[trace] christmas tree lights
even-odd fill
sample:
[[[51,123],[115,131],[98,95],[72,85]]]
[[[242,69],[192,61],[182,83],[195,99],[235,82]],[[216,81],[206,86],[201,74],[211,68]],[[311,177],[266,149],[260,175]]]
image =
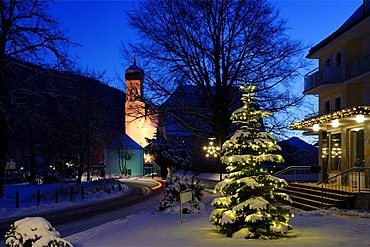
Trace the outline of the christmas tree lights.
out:
[[[263,162],[276,163],[284,162],[282,156],[276,153],[280,148],[271,134],[260,131],[262,118],[271,115],[271,113],[255,109],[255,86],[241,86],[243,92],[242,97],[243,107],[233,112],[231,119],[233,123],[240,126],[233,136],[222,145],[221,155],[221,160],[227,167],[226,169],[230,172],[230,176],[216,185],[215,191],[224,196],[213,200],[212,205],[216,209],[210,214],[210,219],[217,228],[228,237],[241,238],[268,239],[275,238],[286,234],[291,228],[288,222],[289,218],[293,216],[289,209],[277,206],[277,203],[291,203],[289,196],[284,193],[280,193],[275,190],[287,184],[285,180],[270,175],[267,169],[262,166]]]

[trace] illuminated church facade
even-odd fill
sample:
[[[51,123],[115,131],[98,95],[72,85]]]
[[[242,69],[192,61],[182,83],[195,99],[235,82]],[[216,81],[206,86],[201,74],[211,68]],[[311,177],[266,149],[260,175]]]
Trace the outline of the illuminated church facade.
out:
[[[140,176],[144,175],[144,148],[147,144],[146,138],[154,138],[155,133],[157,128],[156,117],[151,114],[147,114],[149,109],[144,101],[144,92],[143,88],[144,72],[140,67],[136,65],[136,59],[133,64],[125,71],[126,87],[126,99],[124,108],[125,110],[125,132],[119,135],[105,146],[104,153],[105,174],[112,177],[123,176]]]

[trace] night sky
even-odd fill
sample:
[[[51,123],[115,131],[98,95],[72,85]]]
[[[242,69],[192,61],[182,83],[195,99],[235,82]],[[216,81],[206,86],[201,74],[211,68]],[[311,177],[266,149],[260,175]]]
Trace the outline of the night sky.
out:
[[[100,72],[106,70],[108,77],[112,80],[109,85],[120,88],[123,88],[116,78],[116,74],[122,77],[125,70],[130,64],[129,64],[121,58],[119,49],[121,42],[134,41],[137,37],[127,24],[126,11],[130,11],[137,1],[74,1],[56,0],[52,7],[52,13],[59,21],[68,32],[68,36],[72,41],[80,43],[83,46],[71,50],[72,56],[77,56],[82,68],[88,68]],[[296,39],[300,39],[311,46],[316,44],[329,35],[342,25],[345,21],[361,4],[363,0],[272,0],[272,2],[279,9],[282,17],[288,19],[288,26],[292,37]],[[299,83],[303,89],[303,77]]]

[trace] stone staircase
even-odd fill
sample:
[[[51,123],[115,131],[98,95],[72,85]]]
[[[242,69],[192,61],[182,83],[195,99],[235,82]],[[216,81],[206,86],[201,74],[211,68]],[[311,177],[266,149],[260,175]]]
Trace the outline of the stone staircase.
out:
[[[335,207],[341,209],[346,209],[353,208],[354,198],[355,198],[353,194],[349,192],[318,187],[319,186],[304,184],[296,183],[292,183],[278,190],[281,192],[283,192],[289,195],[293,202],[293,206],[305,210],[316,210],[318,209]]]

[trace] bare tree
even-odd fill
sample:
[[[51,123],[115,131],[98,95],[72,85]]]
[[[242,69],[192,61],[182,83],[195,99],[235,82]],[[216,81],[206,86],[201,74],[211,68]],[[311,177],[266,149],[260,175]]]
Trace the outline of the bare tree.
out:
[[[74,158],[74,160],[77,165],[77,183],[80,184],[83,173],[86,169],[88,182],[90,179],[90,165],[98,163],[97,159],[103,160],[102,155],[97,155],[101,157],[96,157],[96,152],[102,151],[105,144],[122,130],[116,128],[124,123],[123,114],[123,101],[124,97],[122,97],[122,104],[118,109],[122,116],[117,124],[116,114],[114,114],[115,109],[108,109],[119,104],[112,104],[112,100],[117,101],[117,97],[113,95],[113,89],[108,90],[109,86],[104,85],[91,75],[87,77],[80,73],[77,74],[65,75],[70,82],[72,90],[68,93],[68,99],[63,105],[64,108],[59,119],[63,126],[59,126],[62,131],[61,136],[65,147],[69,150],[68,154],[70,159]],[[110,98],[106,98],[109,93]]]
[[[31,89],[38,88],[35,79],[42,77],[37,68],[29,75],[16,82],[16,87],[10,87],[10,81],[15,79],[11,68],[18,64],[18,68],[25,66],[25,62],[29,62],[49,68],[60,69],[68,64],[66,49],[69,45],[74,45],[66,37],[64,32],[60,28],[59,23],[52,17],[48,13],[48,2],[35,0],[26,1],[8,0],[0,0],[0,107],[0,198],[5,194],[3,189],[6,160],[6,154],[9,142],[8,138],[8,134],[13,123],[18,117],[16,108],[27,111],[25,104],[30,97],[41,96],[40,94],[36,95]],[[42,70],[43,73],[48,70]]]
[[[122,47],[122,55],[128,60],[132,59],[131,54],[137,54],[141,67],[145,68],[146,75],[147,99],[157,104],[158,110],[164,112],[187,130],[196,132],[202,129],[211,131],[202,135],[214,136],[222,142],[230,132],[230,109],[234,108],[240,98],[235,96],[236,90],[234,86],[242,84],[246,81],[254,83],[258,89],[256,93],[260,107],[266,108],[271,112],[281,112],[298,103],[302,97],[290,89],[295,78],[299,75],[299,70],[306,66],[303,57],[304,45],[299,41],[291,39],[288,34],[285,20],[279,18],[279,13],[267,0],[168,0],[164,1],[146,0],[140,2],[135,10],[128,12],[129,23],[141,37],[140,41]],[[187,107],[182,97],[177,94],[175,89],[182,85],[192,85],[197,87],[197,93],[206,102],[196,109]],[[177,103],[177,108],[169,107],[162,103],[169,98]],[[271,127],[278,128],[278,121],[271,121]],[[188,95],[188,91],[180,95]]]
[[[127,165],[127,161],[131,160],[132,159],[134,155],[126,148],[123,149],[119,150],[118,151],[118,163],[120,171],[122,176],[127,176],[128,174]]]

